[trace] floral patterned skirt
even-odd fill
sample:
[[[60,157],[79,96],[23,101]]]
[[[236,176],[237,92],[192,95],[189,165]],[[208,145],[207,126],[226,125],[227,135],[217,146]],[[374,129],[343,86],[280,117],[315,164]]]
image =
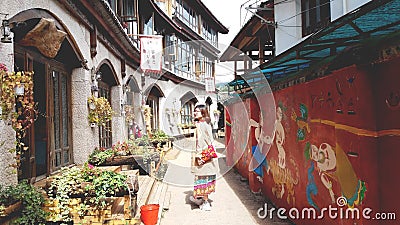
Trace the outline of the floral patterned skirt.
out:
[[[209,194],[213,192],[215,192],[216,176],[217,175],[210,175],[200,176],[196,175],[195,177],[194,188],[194,197],[202,197]]]

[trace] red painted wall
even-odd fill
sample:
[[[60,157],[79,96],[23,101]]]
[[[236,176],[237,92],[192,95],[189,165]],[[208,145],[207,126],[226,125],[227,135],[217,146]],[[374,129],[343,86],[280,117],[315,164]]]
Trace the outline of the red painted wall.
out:
[[[379,162],[378,169],[378,184],[379,202],[381,211],[397,211],[397,217],[400,217],[399,206],[398,206],[400,198],[398,192],[400,189],[400,181],[398,173],[400,170],[400,164],[398,161],[400,154],[399,148],[400,144],[399,130],[400,126],[400,79],[399,68],[400,60],[398,57],[397,59],[382,63],[375,66],[373,71],[374,95],[376,99],[377,130],[380,132],[380,136],[378,140],[378,158]],[[392,224],[400,224],[399,219],[396,223]]]
[[[397,172],[400,168],[400,163],[396,162],[400,157],[398,147],[400,143],[400,78],[398,70],[399,58],[367,68],[348,67],[335,71],[331,75],[274,92],[275,104],[265,96],[261,95],[251,99],[246,99],[244,104],[251,119],[259,121],[259,115],[263,115],[262,134],[264,143],[262,151],[267,161],[256,171],[251,160],[255,157],[250,149],[258,144],[255,135],[255,127],[243,120],[234,118],[243,118],[243,111],[237,106],[242,103],[236,103],[227,107],[233,127],[242,127],[241,134],[245,134],[243,127],[249,127],[247,144],[239,143],[228,145],[228,151],[234,155],[245,150],[236,167],[243,177],[249,178],[251,191],[257,191],[261,188],[262,192],[272,200],[276,207],[295,208],[299,210],[306,208],[322,209],[326,207],[336,207],[345,211],[349,207],[354,207],[361,211],[368,207],[373,210],[371,217],[376,212],[396,212],[399,218],[400,214],[397,206],[400,198],[396,193],[400,188]],[[343,219],[337,218],[332,221],[326,213],[323,220],[294,220],[296,224],[397,224],[399,222],[362,219]],[[338,206],[336,200],[343,195],[348,203],[342,207]],[[261,177],[262,183],[256,177]],[[236,131],[232,128],[232,134]]]

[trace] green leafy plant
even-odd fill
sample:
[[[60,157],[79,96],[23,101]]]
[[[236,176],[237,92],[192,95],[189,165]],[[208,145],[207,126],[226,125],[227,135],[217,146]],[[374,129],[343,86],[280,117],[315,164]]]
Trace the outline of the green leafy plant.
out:
[[[95,148],[95,149],[89,156],[88,162],[93,165],[100,165],[104,163],[108,160],[113,160],[111,159],[117,156],[124,156],[133,155],[138,147],[133,141],[124,142],[126,141],[122,142],[118,142],[115,144],[109,149],[99,148],[101,149]]]
[[[91,183],[85,189],[90,192],[95,194],[92,198],[88,198],[89,202],[96,205],[97,207],[104,208],[107,206],[106,197],[113,196],[117,193],[128,188],[126,183],[127,177],[126,175],[117,173],[112,171],[103,171],[97,176],[91,177],[94,179],[88,180]]]
[[[50,215],[49,220],[55,222],[62,221],[67,222],[72,221],[71,214],[71,210],[69,206],[70,195],[75,193],[75,194],[79,193],[79,189],[76,187],[85,181],[81,169],[77,167],[73,167],[71,168],[62,168],[60,175],[54,176],[49,189],[48,194],[51,201],[56,202],[56,207],[50,209],[51,214]]]
[[[45,222],[46,218],[48,214],[42,209],[42,207],[45,201],[43,196],[35,187],[30,184],[25,180],[24,180],[17,184],[5,187],[0,187],[0,208],[4,209],[8,206],[17,202],[21,202],[21,213],[18,218],[12,221],[11,224],[36,224],[40,223]]]
[[[115,154],[114,150],[112,149],[105,149],[103,150],[96,148],[89,156],[88,162],[94,165],[100,165],[104,163],[107,159],[112,158]]]
[[[102,97],[98,98],[93,95],[88,98],[89,112],[89,113],[88,117],[89,123],[93,123],[95,124],[104,126],[107,122],[111,120],[113,113],[114,113],[109,102],[106,98]]]
[[[112,150],[114,151],[115,155],[119,156],[123,155],[121,156],[129,155],[131,152],[131,148],[134,148],[135,146],[131,144],[133,143],[123,141],[125,142],[118,142],[111,147]]]
[[[170,140],[171,137],[164,132],[165,131],[159,130],[155,130],[157,131],[152,132],[152,135],[150,141],[153,142],[165,142],[169,140]]]
[[[141,146],[149,146],[150,144],[150,139],[148,135],[143,135],[142,137],[138,138],[135,139],[134,142],[136,145]]]
[[[114,196],[120,191],[127,190],[126,175],[121,174],[111,171],[103,171],[92,165],[87,163],[85,163],[82,168],[75,167],[67,168],[63,168],[60,175],[54,177],[49,188],[48,193],[51,200],[55,203],[55,207],[51,208],[51,213],[50,220],[54,222],[67,222],[72,221],[72,210],[70,203],[72,196],[84,196],[84,199],[75,209],[80,216],[84,216],[90,210],[104,209],[109,204],[106,200],[106,197]]]

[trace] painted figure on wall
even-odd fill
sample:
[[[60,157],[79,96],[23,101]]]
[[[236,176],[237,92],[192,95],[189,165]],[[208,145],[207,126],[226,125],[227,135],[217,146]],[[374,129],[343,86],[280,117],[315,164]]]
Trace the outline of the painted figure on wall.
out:
[[[234,110],[233,108],[234,115],[232,115],[231,120],[232,124],[231,125],[232,132],[231,130],[231,135],[233,139],[235,149],[233,157],[234,162],[236,162],[241,158],[243,154],[246,149],[249,131],[248,127],[249,121],[249,116],[246,109],[244,105],[238,103],[234,105]]]
[[[280,105],[277,107],[276,114],[276,118],[274,132],[272,136],[273,137],[268,136],[264,137],[266,138],[266,143],[271,145],[274,140],[278,151],[278,164],[283,170],[286,166],[286,161],[285,163],[286,154],[283,145],[285,141],[285,132],[282,124],[283,114],[283,107],[284,106]]]
[[[359,180],[346,154],[338,144],[337,144],[335,149],[329,143],[322,143],[319,148],[312,144],[306,142],[305,151],[305,155],[306,159],[311,160],[310,167],[308,170],[308,182],[306,190],[307,199],[310,205],[318,209],[317,205],[312,198],[311,194],[316,195],[318,194],[318,189],[312,171],[313,173],[315,166],[323,185],[327,188],[330,196],[331,203],[336,203],[336,196],[342,196],[346,198],[348,206],[352,207],[360,205],[365,196],[366,186],[364,181]],[[337,181],[340,187],[341,194],[335,194],[332,183],[333,181]]]
[[[336,156],[334,151],[330,145],[326,143],[322,143],[319,148],[317,146],[308,144],[306,145],[311,145],[306,147],[308,152],[308,157],[316,163],[317,170],[320,177],[321,181],[328,190],[331,198],[331,203],[335,203],[336,199],[334,193],[332,189],[332,179],[334,172],[335,167],[336,169]]]
[[[263,117],[261,112],[259,115],[259,122],[255,121],[254,119],[250,119],[249,123],[250,127],[255,127],[254,134],[255,140],[256,138],[257,144],[254,146],[252,146],[252,150],[253,160],[250,166],[257,175],[257,179],[261,182],[263,182],[262,178],[263,176],[263,168],[264,166],[267,171],[268,169],[268,162],[266,158],[267,155],[269,151],[270,146],[266,146],[266,145],[271,142],[269,137],[268,136],[264,136],[262,126],[263,128]],[[264,148],[265,145],[266,147]]]
[[[274,185],[272,188],[272,192],[276,197],[280,199],[284,197],[285,192],[285,188],[287,191],[287,195],[286,199],[288,204],[292,203],[293,206],[295,203],[295,193],[294,186],[298,184],[299,180],[299,170],[297,164],[293,158],[290,158],[290,162],[295,169],[294,172],[288,168],[281,168],[279,164],[280,163],[277,163],[275,159],[271,159],[270,162],[270,172],[274,181]]]
[[[302,141],[305,140],[306,136],[306,133],[310,133],[311,132],[310,127],[308,121],[308,109],[305,104],[300,104],[299,109],[300,107],[300,115],[299,117],[293,109],[291,117],[293,121],[295,121],[298,127],[297,134],[297,139],[298,141]]]
[[[288,204],[295,204],[295,191],[294,186],[298,184],[299,180],[299,170],[297,164],[293,158],[289,160],[291,165],[294,170],[289,168],[286,162],[286,152],[284,146],[286,137],[284,128],[282,123],[283,121],[285,108],[280,102],[276,109],[276,117],[272,134],[271,136],[267,135],[263,132],[264,119],[260,113],[259,122],[250,119],[250,125],[255,127],[255,137],[257,142],[257,146],[253,146],[253,158],[257,160],[258,166],[254,171],[262,177],[262,168],[264,165],[268,174],[271,174],[274,184],[271,189],[272,193],[278,198],[281,199],[285,197]],[[269,148],[272,144],[275,144],[278,152],[278,158],[267,159]]]

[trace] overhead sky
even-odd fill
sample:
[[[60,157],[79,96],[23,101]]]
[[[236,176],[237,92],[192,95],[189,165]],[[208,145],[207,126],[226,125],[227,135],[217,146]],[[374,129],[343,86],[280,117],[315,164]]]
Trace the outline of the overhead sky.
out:
[[[246,1],[240,0],[201,0],[207,7],[222,24],[229,29],[229,33],[225,35],[223,34],[219,34],[219,42],[228,46],[234,37],[238,32],[240,28],[240,6]],[[245,11],[244,9],[241,11]]]

